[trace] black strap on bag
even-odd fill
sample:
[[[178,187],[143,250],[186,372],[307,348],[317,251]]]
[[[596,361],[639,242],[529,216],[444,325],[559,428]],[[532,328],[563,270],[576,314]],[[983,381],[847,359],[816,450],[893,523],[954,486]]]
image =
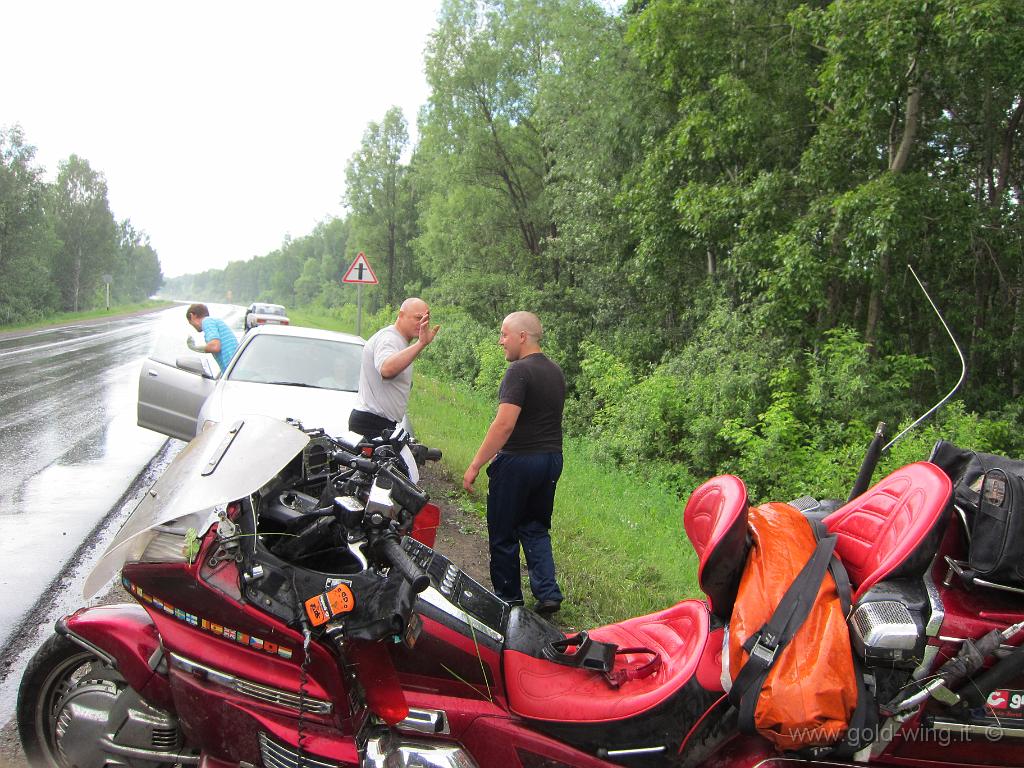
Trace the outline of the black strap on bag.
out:
[[[739,727],[748,732],[755,732],[754,715],[759,695],[779,653],[783,651],[807,618],[829,566],[836,543],[836,536],[830,535],[819,538],[814,552],[783,596],[770,619],[744,642],[743,647],[749,657],[737,676],[729,693],[730,702],[739,710]],[[813,523],[817,535],[819,532],[818,523]]]
[[[611,686],[617,689],[622,683],[632,680],[645,678],[653,674],[660,668],[662,661],[661,657],[657,652],[645,647],[620,648],[615,644],[593,640],[585,630],[577,634],[551,643],[542,650],[544,658],[563,665],[600,672]],[[651,654],[651,660],[641,666],[614,670],[615,656],[628,654]],[[568,648],[576,648],[571,653]]]

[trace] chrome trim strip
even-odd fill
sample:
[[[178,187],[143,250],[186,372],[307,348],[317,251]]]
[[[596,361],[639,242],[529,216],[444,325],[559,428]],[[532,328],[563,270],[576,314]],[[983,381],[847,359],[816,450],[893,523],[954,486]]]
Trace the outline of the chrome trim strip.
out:
[[[962,644],[966,642],[966,638],[950,636],[939,636],[938,640],[945,642],[957,644]],[[996,652],[1008,653],[1014,651],[1018,646],[1011,645],[1004,642],[997,647]]]
[[[953,508],[956,512],[969,546],[971,540],[971,535],[970,526],[968,522],[966,512],[959,505],[954,503]]]
[[[408,716],[397,724],[397,728],[413,731],[419,733],[448,735],[450,731],[448,720],[445,711],[441,710],[410,708]]]
[[[934,561],[924,574],[923,579],[930,607],[930,616],[925,628],[926,635],[933,637],[938,634],[945,617],[944,607],[941,596],[932,576],[932,571],[935,565]]]
[[[114,743],[107,738],[100,738],[99,745],[102,750],[110,754],[157,763],[167,763],[185,765],[198,765],[201,757],[197,755],[181,754],[179,750],[171,751],[150,750],[143,748],[131,747]]]
[[[407,741],[386,733],[369,736],[362,751],[362,768],[448,768],[478,768],[476,761],[459,743],[443,741],[430,742]]]
[[[1016,738],[1024,738],[1024,728],[1013,728],[996,725],[981,725],[953,722],[935,719],[932,723],[932,730],[971,736],[979,736],[991,743],[1005,737]]]
[[[259,737],[262,758],[265,768],[341,768],[338,763],[322,758],[314,757],[303,751],[301,755],[294,747],[273,740],[265,733],[261,731]]]
[[[850,763],[846,762],[841,763],[824,760],[816,760],[784,756],[774,756],[763,759],[750,767],[752,768],[762,768],[762,766],[785,765],[810,765],[819,768],[822,766],[835,766],[838,768],[849,768]]]
[[[326,716],[333,712],[333,703],[308,696],[302,696],[296,692],[286,691],[253,682],[198,663],[174,653],[170,653],[171,665],[188,674],[200,675],[213,682],[255,700],[280,706],[299,712],[301,703],[301,711]]]
[[[979,586],[986,587],[1015,594],[1024,594],[1024,589],[1007,585],[997,583],[975,578],[972,584]]]
[[[115,658],[92,643],[73,632],[67,626],[64,618],[60,618],[55,625],[55,631],[75,643],[85,650],[95,654],[105,664],[117,670],[117,663]]]
[[[486,635],[499,643],[504,643],[504,636],[494,629],[476,619],[444,597],[435,587],[431,586],[418,595],[420,599],[453,617],[475,630]]]
[[[938,555],[937,555],[925,572],[922,578],[929,604],[929,617],[925,627],[925,636],[930,637],[937,637],[945,617],[945,611],[940,592],[935,584],[932,574]],[[912,679],[920,680],[930,672],[938,650],[937,646],[926,645],[921,661],[911,674]]]
[[[663,744],[663,746],[643,747],[628,749],[602,750],[606,756],[613,758],[618,757],[658,754],[660,754],[666,751],[666,748]]]
[[[938,646],[930,645],[926,645],[923,653],[921,662],[913,671],[911,675],[912,679],[916,680],[920,680],[930,672],[939,649]]]

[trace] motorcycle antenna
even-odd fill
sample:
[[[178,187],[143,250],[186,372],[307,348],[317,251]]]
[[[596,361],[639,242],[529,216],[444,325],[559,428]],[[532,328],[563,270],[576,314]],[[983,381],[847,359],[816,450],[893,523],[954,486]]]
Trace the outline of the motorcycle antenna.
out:
[[[907,264],[908,269],[921,289],[932,308],[952,342],[961,362],[961,374],[953,388],[937,403],[903,430],[881,449],[881,453],[885,453],[902,438],[908,432],[926,419],[948,401],[960,387],[966,376],[966,364],[964,356],[960,347],[944,318],[911,265]]]

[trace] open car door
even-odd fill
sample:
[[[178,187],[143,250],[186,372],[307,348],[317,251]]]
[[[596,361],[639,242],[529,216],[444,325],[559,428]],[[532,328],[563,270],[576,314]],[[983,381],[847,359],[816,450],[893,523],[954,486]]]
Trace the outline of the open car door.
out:
[[[138,425],[181,440],[190,441],[196,436],[198,412],[214,388],[217,381],[199,356],[184,356],[177,358],[174,366],[151,357],[143,363],[139,378],[137,420]]]

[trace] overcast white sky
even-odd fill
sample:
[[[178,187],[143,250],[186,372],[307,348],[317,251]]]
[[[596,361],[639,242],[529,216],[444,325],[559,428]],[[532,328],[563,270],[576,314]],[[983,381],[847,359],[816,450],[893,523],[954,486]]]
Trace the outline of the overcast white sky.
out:
[[[49,180],[55,179],[58,163],[74,152],[106,176],[113,215],[148,233],[167,278],[217,267],[273,251],[287,234],[301,238],[330,215],[341,215],[345,165],[359,146],[368,122],[381,120],[392,105],[402,108],[414,139],[417,111],[429,95],[423,72],[423,52],[441,0],[205,0],[32,0],[3,5],[4,40],[0,50],[0,128],[20,124]]]

